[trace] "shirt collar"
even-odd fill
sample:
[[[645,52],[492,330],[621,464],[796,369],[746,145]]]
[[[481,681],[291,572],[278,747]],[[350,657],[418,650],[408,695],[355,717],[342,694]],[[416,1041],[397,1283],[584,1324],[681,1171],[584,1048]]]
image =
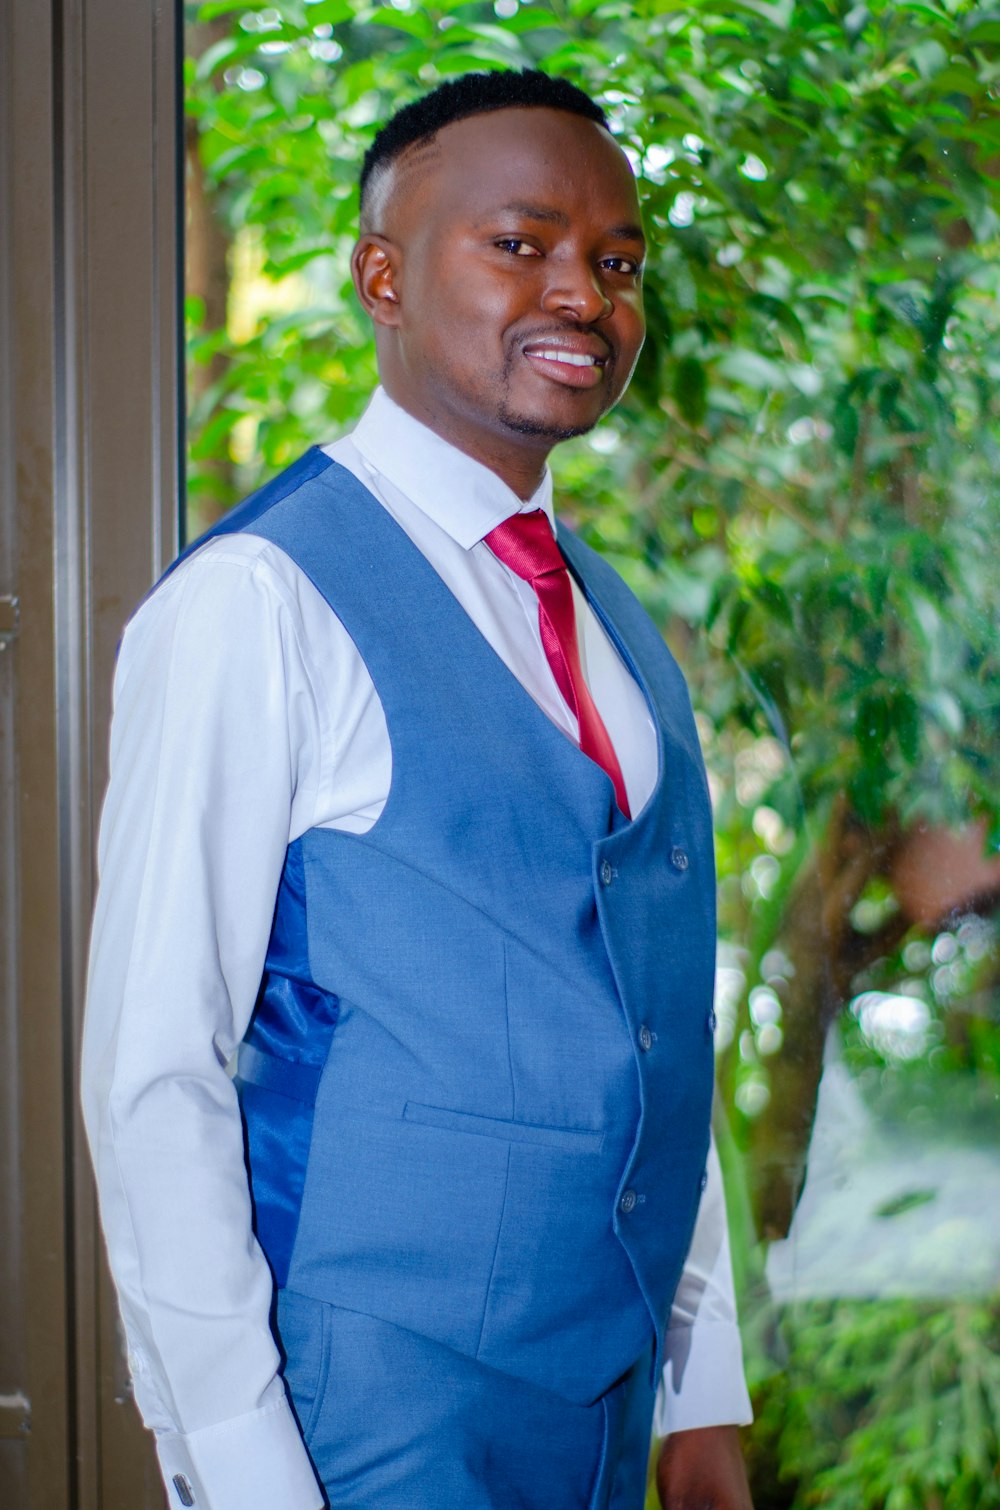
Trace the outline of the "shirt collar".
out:
[[[551,474],[547,466],[541,484],[529,500],[523,502],[495,473],[442,438],[395,403],[379,386],[350,438],[366,462],[466,550],[478,543],[497,525],[515,513],[541,509],[555,528]]]

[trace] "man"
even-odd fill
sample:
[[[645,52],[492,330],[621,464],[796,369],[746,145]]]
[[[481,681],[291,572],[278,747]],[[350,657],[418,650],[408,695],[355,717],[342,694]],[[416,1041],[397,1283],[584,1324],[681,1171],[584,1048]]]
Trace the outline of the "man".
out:
[[[312,1510],[321,1504],[437,1510],[642,1506],[655,1384],[665,1365],[663,1503],[743,1510],[750,1504],[734,1424],[747,1418],[717,1164],[709,1149],[714,929],[710,810],[686,692],[661,639],[617,577],[569,535],[553,541],[548,453],[558,440],[588,431],[622,394],[641,346],[643,236],[633,176],[596,105],[565,81],[517,73],[460,78],[395,116],[366,158],[354,283],[375,328],[382,386],[354,436],[308,455],[235,512],[169,574],[128,627],[119,664],[85,1048],[85,1106],[139,1404],[155,1432],[171,1503],[217,1510]],[[238,1048],[237,1091],[225,1069]]]

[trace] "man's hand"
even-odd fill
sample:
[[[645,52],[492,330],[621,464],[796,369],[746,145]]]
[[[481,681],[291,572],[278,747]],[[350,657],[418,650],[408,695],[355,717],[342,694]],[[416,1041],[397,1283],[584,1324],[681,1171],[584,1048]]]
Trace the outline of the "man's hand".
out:
[[[657,1457],[656,1484],[662,1510],[752,1510],[750,1491],[740,1446],[738,1428],[734,1426],[719,1426],[677,1432],[664,1440]]]

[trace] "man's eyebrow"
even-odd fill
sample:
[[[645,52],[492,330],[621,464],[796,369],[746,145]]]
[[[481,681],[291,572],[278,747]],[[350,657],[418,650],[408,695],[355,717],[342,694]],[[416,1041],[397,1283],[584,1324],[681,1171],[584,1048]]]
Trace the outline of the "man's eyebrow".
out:
[[[639,243],[645,250],[646,240],[642,227],[637,224],[624,224],[610,229],[607,234],[612,238],[618,240],[629,240]]]
[[[494,215],[510,214],[547,223],[565,226],[570,223],[570,217],[566,212],[539,204],[517,201],[501,205]],[[639,243],[645,250],[646,240],[642,227],[634,222],[608,228],[606,235],[617,240],[627,240]]]
[[[508,214],[554,224],[565,225],[569,224],[569,215],[563,211],[539,204],[518,201],[508,203],[501,206],[493,213],[501,215]]]

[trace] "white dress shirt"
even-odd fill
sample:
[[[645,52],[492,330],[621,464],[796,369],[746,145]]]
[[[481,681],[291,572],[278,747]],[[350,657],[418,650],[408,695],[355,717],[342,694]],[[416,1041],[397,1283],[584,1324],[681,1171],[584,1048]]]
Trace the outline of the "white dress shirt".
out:
[[[182,1473],[203,1510],[317,1510],[318,1488],[285,1395],[269,1320],[271,1274],[253,1236],[239,1110],[227,1066],[248,1025],[258,990],[286,846],[313,826],[367,832],[385,805],[391,777],[391,750],[382,706],[359,652],[316,588],[281,550],[258,536],[217,537],[190,556],[140,609],[126,630],[116,673],[110,780],[99,842],[100,887],[94,925],[84,1044],[84,1112],[98,1176],[104,1230],[121,1303],[137,1403],[155,1434],[165,1480]],[[551,477],[523,504],[496,475],[415,421],[378,390],[355,432],[325,450],[363,482],[410,536],[511,671],[568,738],[578,732],[542,649],[534,591],[493,556],[482,537],[517,509],[542,508],[552,520]],[[734,1302],[721,1178],[713,1149],[696,1231],[673,1309],[656,1421],[659,1432],[749,1420]],[[646,803],[656,781],[656,742],[645,698],[574,583],[584,673],[618,755],[633,815]]]

